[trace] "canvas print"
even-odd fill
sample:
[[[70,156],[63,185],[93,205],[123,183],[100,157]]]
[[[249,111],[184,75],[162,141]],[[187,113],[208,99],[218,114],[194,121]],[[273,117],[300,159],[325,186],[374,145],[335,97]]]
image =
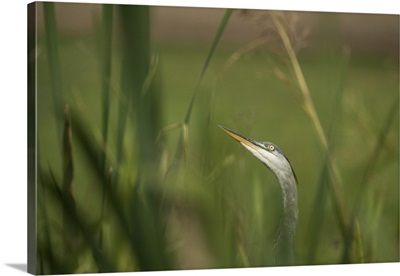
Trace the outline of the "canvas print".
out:
[[[362,14],[131,5],[36,2],[28,5],[28,271],[34,274],[62,274],[205,269],[399,262],[399,15]]]

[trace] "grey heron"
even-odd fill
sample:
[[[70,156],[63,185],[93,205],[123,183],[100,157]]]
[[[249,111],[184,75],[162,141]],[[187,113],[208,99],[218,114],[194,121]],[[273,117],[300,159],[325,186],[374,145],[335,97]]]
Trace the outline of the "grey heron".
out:
[[[279,147],[270,142],[258,142],[245,137],[233,131],[222,126],[219,127],[225,132],[239,142],[273,172],[279,182],[282,193],[283,203],[283,213],[280,221],[280,225],[275,244],[275,256],[277,265],[293,265],[294,261],[293,250],[293,239],[298,218],[298,204],[297,179],[293,169],[289,161]]]

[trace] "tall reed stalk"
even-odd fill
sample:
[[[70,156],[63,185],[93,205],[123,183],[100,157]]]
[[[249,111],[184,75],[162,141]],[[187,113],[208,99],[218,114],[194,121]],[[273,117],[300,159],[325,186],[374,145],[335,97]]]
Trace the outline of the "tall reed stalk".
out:
[[[338,217],[343,238],[345,237],[349,222],[348,215],[346,212],[346,208],[342,188],[341,178],[338,170],[332,159],[328,143],[323,129],[313,103],[307,83],[305,79],[300,65],[288,35],[280,18],[277,14],[271,12],[272,18],[285,49],[293,69],[300,92],[299,97],[301,105],[303,109],[310,119],[315,129],[317,136],[326,155],[329,174],[331,178],[332,198],[335,208],[337,217]]]

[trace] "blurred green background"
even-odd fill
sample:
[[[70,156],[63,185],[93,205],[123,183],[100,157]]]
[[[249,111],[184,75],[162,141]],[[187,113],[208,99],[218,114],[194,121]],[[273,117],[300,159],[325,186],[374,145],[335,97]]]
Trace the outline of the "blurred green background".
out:
[[[299,218],[294,244],[295,265],[399,261],[399,165],[398,16],[292,12],[277,13],[292,43],[330,150],[325,151],[313,124],[302,105],[302,95],[289,58],[268,12],[209,9],[133,6],[41,3],[37,5],[37,133],[38,137],[37,236],[38,274],[268,266],[274,266],[274,243],[281,213],[281,192],[274,176],[255,158],[217,127],[223,125],[257,141],[270,141],[279,145],[289,158],[298,178]],[[338,172],[339,179],[331,179],[325,160],[331,160]]]

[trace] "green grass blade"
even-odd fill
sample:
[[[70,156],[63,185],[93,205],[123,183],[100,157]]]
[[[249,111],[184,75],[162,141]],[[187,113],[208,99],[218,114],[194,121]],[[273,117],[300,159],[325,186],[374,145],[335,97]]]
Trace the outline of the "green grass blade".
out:
[[[42,220],[43,222],[42,226],[38,225],[37,233],[35,238],[38,240],[38,245],[37,249],[38,253],[38,257],[37,259],[40,264],[40,270],[38,267],[37,271],[42,274],[46,273],[44,270],[44,264],[46,260],[51,265],[55,264],[52,260],[53,256],[54,256],[52,240],[50,228],[50,223],[48,211],[45,206],[48,201],[48,198],[46,194],[45,188],[42,181],[43,177],[40,173],[38,176],[38,191],[37,195],[38,213],[38,221]],[[45,250],[47,254],[39,254]],[[38,165],[38,172],[42,171]],[[41,241],[41,235],[43,235],[43,241]]]
[[[115,184],[111,182],[109,173],[103,172],[101,160],[98,159],[98,153],[101,148],[100,143],[96,141],[86,125],[79,120],[73,121],[74,129],[74,135],[83,153],[85,163],[89,166],[89,170],[96,176],[96,188],[100,190],[105,197],[107,204],[107,212],[112,216],[118,230],[122,234],[122,238],[129,247],[134,257],[135,261],[136,270],[170,269],[172,267],[170,263],[170,257],[165,251],[166,246],[165,233],[161,230],[164,228],[162,220],[163,216],[159,214],[161,199],[159,195],[154,199],[154,192],[157,196],[158,183],[148,183],[152,178],[148,177],[145,185],[142,186],[143,189],[139,189],[139,184],[135,182],[133,192],[129,192],[127,207],[124,203],[117,191]],[[136,182],[141,182],[142,178],[137,178]],[[147,176],[143,173],[143,177]]]
[[[195,100],[199,90],[200,85],[207,69],[212,58],[219,43],[220,39],[221,39],[225,29],[233,10],[231,9],[227,9],[222,19],[215,35],[209,51],[197,81],[195,87],[187,112],[185,118],[184,123],[187,124],[189,123],[191,115]]]
[[[102,80],[101,89],[102,103],[101,107],[102,121],[101,120],[102,128],[102,137],[104,140],[104,147],[107,148],[107,136],[110,111],[110,99],[111,83],[112,61],[111,55],[112,51],[113,29],[113,5],[106,4],[102,6],[102,36],[101,43],[102,47],[100,52],[101,54],[101,82]],[[103,164],[105,161],[105,155],[103,155]],[[104,163],[104,167],[106,166]]]
[[[90,249],[94,260],[95,261],[100,272],[115,272],[115,267],[112,263],[110,258],[100,251],[91,232],[86,224],[85,219],[81,217],[80,213],[71,197],[65,195],[63,191],[59,187],[53,175],[49,175],[44,177],[43,181],[45,188],[52,197],[60,204],[62,209],[65,210],[64,214],[69,225],[77,229]],[[71,273],[71,271],[55,271],[52,273]],[[44,172],[43,175],[47,175]],[[63,264],[66,262],[60,262]]]
[[[361,186],[365,192],[366,185],[370,180],[374,171],[374,166],[375,168],[379,156],[382,152],[382,147],[385,143],[386,135],[391,127],[395,119],[398,118],[398,106],[399,108],[398,102],[393,102],[393,103],[388,113],[385,123],[380,131],[378,136],[373,150],[368,161],[362,178]],[[363,191],[359,191],[357,201],[360,201],[363,197]],[[358,207],[358,204],[354,205]]]
[[[164,222],[160,218],[168,215],[170,208],[169,199],[165,200],[160,191],[152,188],[152,185],[148,185],[141,191],[138,184],[132,195],[130,209],[133,220],[132,235],[135,248],[139,253],[137,256],[140,266],[140,270],[144,271],[159,270],[168,270],[173,268],[172,255],[167,249],[166,226]],[[163,208],[161,210],[161,204]]]
[[[220,23],[211,45],[198,78],[190,102],[185,116],[183,125],[188,125],[190,120],[195,101],[202,81],[205,74],[212,58],[219,43],[232,13],[233,9],[227,9]],[[174,164],[176,160],[181,160],[183,150],[181,146],[182,144],[183,136],[181,135],[178,142],[174,158],[174,162],[171,164]]]
[[[128,104],[128,109],[134,110],[135,114],[139,113],[137,108],[140,108],[141,100],[141,95],[143,83],[148,71],[149,53],[149,7],[143,6],[129,6],[122,5],[117,6],[122,34],[122,65],[120,85],[123,97]],[[123,147],[125,130],[127,122],[127,110],[120,104],[118,117],[117,138],[117,155],[118,165],[122,162],[123,158],[122,145]]]
[[[111,54],[112,56],[112,43],[113,39],[112,35],[113,27],[113,5],[106,4],[102,6],[102,34],[101,43],[102,47],[100,52],[101,54],[100,61],[101,59],[101,77],[102,85],[101,89],[102,99],[101,111],[102,117],[101,125],[102,130],[103,148],[106,149],[108,146],[108,129],[110,113],[110,105],[111,83],[112,61]],[[103,150],[101,155],[102,160],[103,170],[105,172],[107,171],[106,156],[106,150]],[[100,208],[101,208],[100,220],[104,222],[104,215],[105,195],[103,195]],[[102,249],[103,241],[103,229],[100,229],[99,240],[99,245]]]
[[[325,161],[321,174],[320,173],[318,188],[315,196],[312,210],[313,210],[312,216],[310,216],[309,228],[307,237],[309,246],[308,245],[307,262],[310,264],[314,264],[318,246],[318,242],[320,238],[320,232],[318,230],[324,222],[324,217],[326,209],[326,204],[328,197],[328,191],[330,183],[327,161]]]
[[[356,235],[357,234],[361,235],[361,230],[359,224],[355,225],[358,221],[357,217],[358,217],[360,210],[360,206],[362,206],[362,200],[364,199],[369,186],[368,184],[374,172],[374,169],[376,165],[380,155],[382,152],[382,147],[385,143],[386,134],[387,134],[395,119],[398,118],[398,102],[393,102],[392,106],[388,113],[385,123],[382,128],[377,139],[373,150],[367,163],[362,179],[359,191],[357,193],[357,198],[356,196],[354,207],[352,211],[352,220],[348,230],[346,234],[346,241],[344,249],[342,256],[342,263],[349,263],[350,261],[352,248],[353,244],[354,233],[357,229]],[[363,249],[359,247],[354,249],[359,252]],[[358,255],[363,256],[362,252]],[[359,241],[356,245],[360,245]]]
[[[63,90],[61,68],[58,41],[57,24],[55,12],[55,4],[51,2],[44,2],[43,7],[45,27],[46,40],[47,52],[49,64],[49,73],[50,77],[53,101],[54,111],[55,116],[56,120],[56,124],[55,128],[58,136],[58,145],[61,145],[62,133],[62,123],[59,123],[58,120],[62,120],[63,116],[63,98],[62,100]]]
[[[123,62],[124,62],[122,71],[121,84],[125,98],[129,104],[129,109],[133,111],[133,121],[135,136],[135,142],[137,150],[139,165],[144,164],[155,167],[159,159],[159,152],[155,145],[156,139],[161,127],[161,95],[155,81],[156,73],[156,64],[151,67],[150,56],[150,7],[146,6],[120,6],[119,11],[123,36],[122,42]],[[121,160],[124,128],[126,123],[126,114],[120,113],[118,132],[117,157]],[[139,172],[144,171],[139,168]]]
[[[72,192],[73,188],[72,184],[74,176],[74,171],[72,149],[72,134],[70,112],[69,114],[68,106],[65,109],[65,123],[63,137],[63,149],[62,153],[63,159],[63,173],[62,190],[63,196],[67,198],[71,201],[72,207],[74,207],[75,201]],[[65,231],[64,242],[64,253],[66,257],[71,258],[75,258],[75,262],[77,263],[76,256],[73,256],[72,252],[74,252],[77,244],[78,237],[78,233],[76,228],[69,222],[68,218],[68,214],[69,210],[63,209],[63,226],[62,226]]]

